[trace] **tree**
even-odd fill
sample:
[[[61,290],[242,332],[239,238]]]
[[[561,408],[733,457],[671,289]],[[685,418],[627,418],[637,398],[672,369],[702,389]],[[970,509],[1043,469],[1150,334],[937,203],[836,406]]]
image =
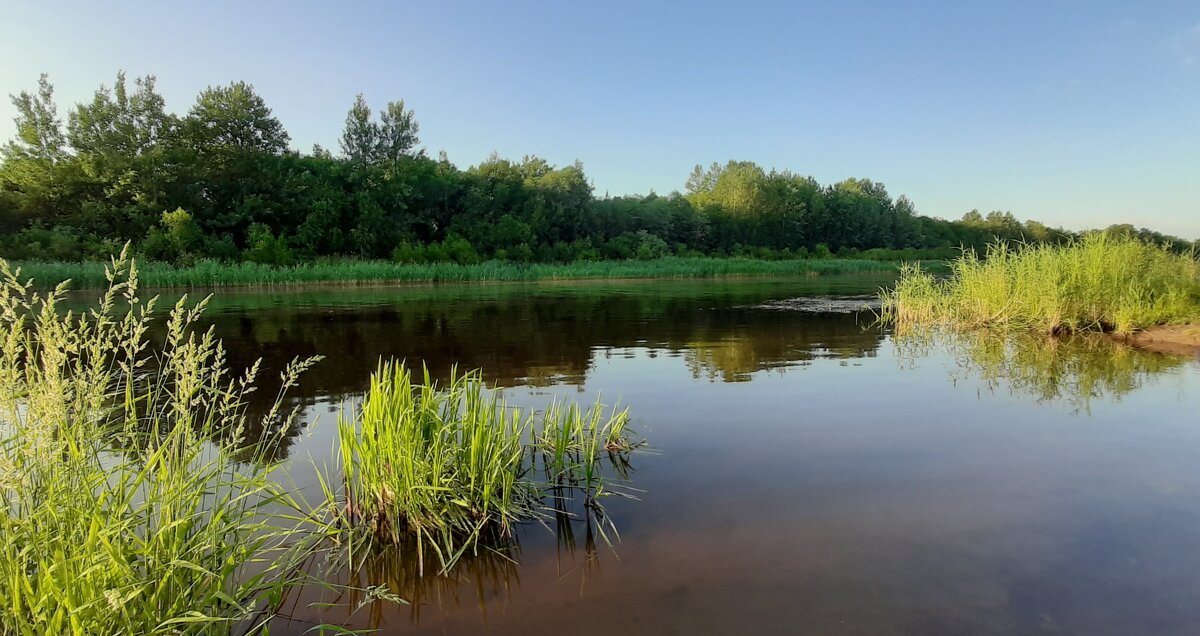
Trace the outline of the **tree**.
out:
[[[418,134],[419,130],[419,125],[415,118],[413,111],[405,109],[403,100],[389,102],[380,115],[380,123],[376,140],[377,160],[394,162],[405,156],[412,156],[414,149],[419,142]]]
[[[718,163],[713,162],[708,170],[703,169],[700,164],[696,164],[686,182],[686,192],[690,195],[696,195],[711,192],[722,172],[722,168]]]
[[[363,94],[359,93],[346,117],[344,128],[340,141],[340,145],[343,155],[352,161],[364,163],[374,163],[379,132],[377,127],[371,120],[371,111],[364,98]]]
[[[250,84],[243,82],[236,82],[225,86],[208,88],[199,95],[185,122],[187,134],[195,149],[203,153],[213,151],[254,151],[275,155],[281,154],[287,149],[290,138],[280,122]]]
[[[51,163],[57,162],[65,157],[64,138],[62,127],[53,98],[53,85],[49,82],[47,74],[43,73],[39,77],[37,93],[33,94],[23,91],[18,95],[9,97],[17,111],[17,115],[14,119],[17,129],[16,137],[6,144],[3,149],[3,155],[6,160],[36,160]]]
[[[415,156],[414,149],[419,142],[418,134],[419,126],[412,111],[405,109],[403,100],[389,102],[381,113],[378,124],[372,121],[371,111],[362,93],[359,93],[346,118],[340,143],[343,154],[352,161],[363,164],[374,165],[398,162],[401,158]]]
[[[44,222],[48,225],[57,225],[60,218],[66,215],[71,207],[68,203],[79,180],[77,165],[66,149],[62,125],[53,96],[54,90],[46,74],[40,74],[36,93],[22,91],[19,95],[9,95],[17,113],[15,118],[16,136],[0,148],[0,191],[6,191],[5,206],[9,210],[6,215],[21,219],[21,223],[32,220]]]
[[[108,160],[141,156],[151,150],[175,125],[174,118],[165,113],[165,101],[155,90],[155,76],[137,77],[133,94],[128,93],[124,72],[119,72],[112,90],[102,85],[96,92],[91,103],[79,105],[69,113],[67,138],[73,148],[79,155]]]

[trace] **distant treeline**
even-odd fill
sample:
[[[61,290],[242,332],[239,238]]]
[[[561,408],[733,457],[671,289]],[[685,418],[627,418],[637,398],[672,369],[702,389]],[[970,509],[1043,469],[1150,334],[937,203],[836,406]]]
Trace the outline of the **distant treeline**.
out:
[[[327,257],[388,258],[404,262],[474,262],[491,259],[549,262],[710,255],[772,259],[839,256],[885,259],[946,258],[962,246],[979,248],[995,238],[1057,243],[1074,235],[1033,221],[1019,222],[1011,213],[971,211],[955,222],[919,215],[908,197],[892,197],[881,182],[852,178],[828,186],[789,171],[767,170],[747,161],[694,169],[682,194],[596,197],[580,163],[559,168],[533,156],[513,161],[494,156],[463,171],[442,155],[435,160],[419,147],[418,122],[402,101],[388,103],[376,118],[360,94],[347,115],[337,155],[317,145],[309,154],[289,149],[290,136],[251,85],[241,82],[205,89],[184,116],[168,112],[151,76],[129,82],[119,73],[112,87],[101,86],[91,101],[71,107],[64,122],[54,102],[53,87],[43,74],[36,92],[15,95],[17,134],[0,152],[0,256],[17,259],[90,260],[105,258],[130,241],[145,258],[181,264],[207,259],[283,264]],[[1125,226],[1125,231],[1187,249],[1191,242]]]

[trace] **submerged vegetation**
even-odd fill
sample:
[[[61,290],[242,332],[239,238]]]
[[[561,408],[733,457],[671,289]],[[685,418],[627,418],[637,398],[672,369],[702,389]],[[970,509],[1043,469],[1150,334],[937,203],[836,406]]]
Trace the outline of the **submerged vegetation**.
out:
[[[267,265],[249,262],[229,263],[202,261],[187,267],[177,267],[161,263],[151,263],[142,267],[140,274],[143,285],[156,288],[176,287],[275,286],[323,283],[363,284],[389,282],[535,281],[544,280],[656,278],[707,278],[724,276],[822,274],[897,271],[894,262],[846,259],[779,260],[773,261],[743,258],[688,258],[666,257],[647,261],[596,261],[561,264],[528,264],[499,261],[470,264],[443,263],[405,264],[386,261],[325,261],[285,266]],[[38,288],[50,288],[69,279],[75,288],[95,288],[107,285],[102,263],[62,263],[20,262],[22,273],[32,278]]]
[[[1062,245],[996,243],[989,247],[985,259],[970,249],[951,264],[951,276],[943,278],[906,266],[893,290],[883,293],[883,317],[902,327],[999,328],[1055,334],[1086,332],[1113,332],[1126,335],[1154,326],[1200,321],[1200,262],[1194,252],[1179,253],[1123,234],[1095,233]]]
[[[314,507],[301,499],[271,455],[271,440],[246,441],[249,430],[270,430],[282,440],[297,423],[300,408],[285,410],[282,399],[317,358],[293,360],[281,373],[279,389],[262,415],[250,415],[246,397],[260,386],[257,363],[238,376],[230,372],[224,347],[211,331],[195,330],[208,301],[190,305],[185,296],[170,310],[163,329],[151,329],[156,301],[138,297],[138,268],[123,254],[107,268],[108,287],[96,307],[80,314],[63,309],[64,286],[41,294],[0,259],[0,600],[0,634],[265,634],[289,598],[303,585],[324,585],[318,556],[334,567],[365,567],[373,552],[357,538],[367,528],[373,545],[393,547],[412,539],[426,544],[446,567],[468,551],[487,550],[489,538],[511,543],[514,523],[569,515],[563,492],[582,492],[586,516],[612,528],[597,499],[617,491],[598,475],[602,455],[622,472],[632,444],[624,432],[628,414],[550,405],[539,426],[485,390],[476,372],[456,377],[444,391],[429,382],[414,388],[403,365],[385,364],[375,378],[356,424],[340,423],[346,490],[326,486],[328,500]],[[540,453],[547,480],[533,478],[534,456]],[[372,598],[393,599],[393,592],[374,588],[362,591]]]
[[[411,538],[416,541],[418,559],[432,552],[444,572],[465,553],[478,551],[481,536],[511,537],[517,523],[538,520],[563,509],[562,497],[578,491],[584,496],[586,510],[602,522],[606,521],[598,498],[615,492],[600,475],[602,458],[619,467],[627,461],[625,454],[637,445],[626,436],[627,411],[613,409],[608,413],[598,404],[587,410],[553,404],[539,418],[506,405],[497,393],[487,392],[478,373],[454,374],[444,387],[437,386],[426,371],[422,384],[414,384],[410,370],[402,363],[384,362],[373,376],[356,418],[339,420],[340,456],[345,479],[344,523],[367,531],[368,541],[396,544]],[[546,479],[538,479],[534,471],[540,457]]]

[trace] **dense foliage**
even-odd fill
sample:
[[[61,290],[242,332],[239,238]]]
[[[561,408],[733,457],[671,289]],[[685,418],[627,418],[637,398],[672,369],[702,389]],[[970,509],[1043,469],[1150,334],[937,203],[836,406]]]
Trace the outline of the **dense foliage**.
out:
[[[201,259],[283,264],[334,256],[468,264],[488,259],[553,262],[707,255],[787,258],[855,255],[883,260],[950,257],[963,245],[981,248],[993,238],[1062,241],[1069,233],[1031,221],[1020,223],[1009,213],[972,211],[956,222],[920,216],[906,196],[892,197],[881,182],[851,178],[829,186],[787,171],[767,170],[747,161],[694,169],[684,194],[596,197],[580,163],[559,168],[533,156],[515,162],[494,156],[463,171],[445,157],[431,158],[419,147],[418,122],[402,101],[390,102],[376,117],[360,94],[347,115],[337,155],[317,146],[308,154],[289,149],[290,135],[251,85],[241,82],[204,89],[186,114],[169,113],[151,75],[130,82],[120,73],[112,87],[101,86],[90,102],[75,105],[62,120],[48,79],[43,75],[36,91],[15,95],[17,135],[0,150],[0,254],[14,259],[87,260],[104,258],[128,242],[149,259],[187,265]],[[1128,227],[1145,238],[1170,239]]]

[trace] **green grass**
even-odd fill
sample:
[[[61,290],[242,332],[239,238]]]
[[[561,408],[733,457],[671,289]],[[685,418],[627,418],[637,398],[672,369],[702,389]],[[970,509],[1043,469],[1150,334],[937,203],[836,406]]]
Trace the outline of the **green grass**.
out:
[[[145,335],[154,304],[136,298],[137,271],[120,258],[109,275],[110,285],[98,307],[82,315],[60,311],[61,290],[37,295],[0,260],[0,633],[7,635],[75,634],[189,634],[256,633],[264,630],[285,592],[295,581],[312,544],[296,536],[319,537],[294,498],[275,484],[272,466],[249,467],[234,459],[241,431],[248,427],[242,397],[254,384],[254,370],[235,378],[228,374],[220,342],[191,330],[204,307],[179,302],[171,313],[165,343],[149,343]],[[284,388],[290,387],[308,362],[298,362],[285,373]],[[280,413],[278,403],[267,417],[289,425],[294,414]]]
[[[519,281],[644,278],[699,278],[733,276],[820,274],[896,271],[896,263],[869,260],[827,259],[769,261],[743,258],[685,258],[670,257],[648,261],[601,261],[564,264],[525,264],[502,261],[492,261],[469,265],[451,263],[406,264],[383,261],[324,261],[281,267],[246,262],[234,263],[203,261],[189,267],[179,267],[158,263],[147,263],[140,268],[143,286],[157,288],[181,287],[202,288],[229,286],[277,286],[322,283],[362,284],[386,282],[414,282]],[[69,279],[74,289],[101,288],[106,285],[103,263],[27,262],[16,263],[24,276],[31,277],[39,288],[47,289]]]
[[[584,492],[586,508],[603,516],[597,499],[610,493],[600,472],[602,456],[617,458],[636,446],[626,437],[627,411],[613,409],[606,414],[600,404],[588,409],[552,404],[540,419],[505,404],[497,393],[486,391],[478,371],[455,376],[443,387],[436,386],[426,371],[422,384],[414,383],[411,372],[404,364],[391,361],[380,364],[355,418],[339,419],[340,458],[345,479],[344,516],[346,528],[367,530],[370,543],[393,545],[415,539],[421,570],[426,553],[434,554],[443,573],[464,555],[478,551],[481,537],[511,537],[517,523],[541,519],[562,506],[555,500],[565,487]],[[535,479],[535,465],[540,456],[548,480]]]
[[[1095,233],[1066,245],[993,244],[983,259],[970,250],[951,264],[951,274],[944,279],[906,265],[894,289],[883,293],[883,317],[901,327],[1001,328],[1054,334],[1099,331],[1126,334],[1158,325],[1187,323],[1200,320],[1200,264],[1194,254],[1176,254],[1163,247],[1118,235]]]
[[[162,342],[147,339],[157,300],[138,297],[139,270],[122,254],[105,273],[107,288],[98,305],[80,313],[62,307],[65,285],[41,294],[0,259],[0,634],[264,634],[290,595],[315,579],[312,562],[323,554],[354,567],[368,565],[364,548],[380,542],[392,548],[416,543],[418,576],[427,551],[435,553],[443,574],[464,556],[514,545],[516,523],[570,518],[568,494],[582,492],[588,529],[613,529],[598,500],[622,492],[603,478],[601,460],[607,457],[622,476],[631,449],[625,410],[552,405],[540,417],[511,408],[484,386],[478,371],[456,376],[442,389],[427,376],[416,386],[404,364],[382,363],[355,419],[338,421],[345,492],[337,494],[323,475],[326,500],[316,512],[283,485],[290,482],[269,459],[270,439],[246,446],[246,431],[261,427],[247,415],[245,395],[256,388],[257,365],[238,377],[228,372],[224,348],[211,332],[194,331],[208,303],[179,300],[169,314]],[[274,404],[261,420],[283,440],[299,411],[283,412],[282,398],[315,359],[293,361],[283,372]],[[392,598],[392,593],[369,588],[362,592]],[[537,478],[539,457],[546,479]]]

